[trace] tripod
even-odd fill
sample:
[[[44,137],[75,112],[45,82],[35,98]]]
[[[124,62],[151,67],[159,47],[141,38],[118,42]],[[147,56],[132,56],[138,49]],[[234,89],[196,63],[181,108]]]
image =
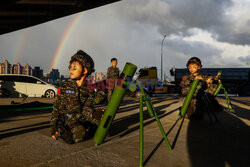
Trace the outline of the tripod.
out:
[[[142,167],[143,165],[143,144],[144,146],[143,139],[143,107],[145,104],[147,108],[150,116],[153,117],[155,117],[155,119],[157,122],[158,126],[167,145],[169,150],[171,151],[172,149],[170,144],[168,140],[165,132],[159,119],[155,109],[153,106],[152,101],[151,103],[149,95],[145,93],[142,87],[140,82],[138,80],[136,84],[139,86],[141,93],[141,95],[139,100],[140,104],[140,134],[139,139],[140,143],[139,150],[139,166]]]
[[[233,109],[231,101],[226,90],[223,86],[222,83],[220,83],[215,91],[214,90],[213,96],[215,96],[216,97],[220,91],[222,89],[223,89],[226,100],[227,105],[229,113],[230,112],[234,112],[234,109]]]

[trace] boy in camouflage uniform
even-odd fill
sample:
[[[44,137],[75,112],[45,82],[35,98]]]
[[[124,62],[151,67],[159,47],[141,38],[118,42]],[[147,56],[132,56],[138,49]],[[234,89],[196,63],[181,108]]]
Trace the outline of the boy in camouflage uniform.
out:
[[[113,84],[112,84],[113,86],[116,84],[114,84],[116,81],[119,77],[119,68],[115,67],[117,66],[117,60],[116,58],[112,58],[111,60],[111,64],[112,66],[108,68],[107,73],[107,83],[111,85],[112,82]],[[108,93],[108,101],[110,100],[114,87],[110,87],[109,86]]]
[[[51,120],[51,135],[53,139],[57,139],[56,135],[60,135],[63,140],[68,143],[81,142],[84,138],[88,137],[87,134],[92,133],[96,128],[100,121],[102,115],[99,111],[95,111],[93,107],[93,103],[98,103],[103,99],[102,92],[96,92],[92,89],[87,89],[87,83],[86,79],[94,70],[94,63],[91,57],[86,53],[80,50],[75,54],[71,58],[69,67],[71,80],[64,83],[62,85],[58,90],[58,94],[55,102],[54,103]]]
[[[196,57],[193,57],[189,59],[186,65],[190,73],[191,74],[186,75],[183,77],[181,82],[180,85],[182,88],[182,95],[185,96],[187,95],[190,89],[190,87],[193,81],[199,79],[200,81],[194,94],[189,106],[187,110],[186,118],[193,119],[201,119],[203,116],[203,108],[204,102],[202,99],[204,83],[204,77],[198,74],[199,71],[202,66],[200,59]]]

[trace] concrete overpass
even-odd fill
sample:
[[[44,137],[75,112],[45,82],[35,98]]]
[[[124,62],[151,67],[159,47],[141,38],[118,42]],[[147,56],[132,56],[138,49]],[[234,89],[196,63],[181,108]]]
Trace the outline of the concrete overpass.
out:
[[[121,0],[5,0],[1,1],[0,10],[0,35],[32,26],[36,25],[66,16],[80,12],[98,7],[119,1]]]

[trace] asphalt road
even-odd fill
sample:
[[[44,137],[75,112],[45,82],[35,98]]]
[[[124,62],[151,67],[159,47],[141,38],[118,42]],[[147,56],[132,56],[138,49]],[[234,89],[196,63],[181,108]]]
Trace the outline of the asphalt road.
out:
[[[139,166],[139,104],[136,99],[129,98],[125,98],[119,109],[110,129],[109,134],[104,143],[96,147],[91,139],[83,142],[71,145],[67,144],[60,140],[55,141],[51,139],[49,129],[49,122],[51,109],[32,111],[12,111],[11,108],[20,108],[21,103],[26,108],[45,106],[49,106],[53,103],[54,99],[40,98],[29,98],[23,102],[20,98],[12,99],[1,99],[0,100],[0,167],[21,166],[22,167],[33,166],[59,166],[66,167],[81,166],[92,167]],[[226,108],[226,101],[222,98],[218,98],[220,104],[224,105],[224,111],[215,113],[219,121],[212,123],[206,114],[204,120],[196,121],[191,121],[187,119],[178,120],[179,109],[184,99],[177,96],[162,96],[160,97],[154,97],[152,101],[157,111],[173,150],[169,151],[165,143],[155,120],[149,116],[145,107],[144,120],[144,165],[156,167],[167,166],[173,167],[194,166],[202,167],[221,166],[225,167],[232,166],[249,166],[250,162],[250,97],[232,97],[232,102],[235,112],[228,112]]]

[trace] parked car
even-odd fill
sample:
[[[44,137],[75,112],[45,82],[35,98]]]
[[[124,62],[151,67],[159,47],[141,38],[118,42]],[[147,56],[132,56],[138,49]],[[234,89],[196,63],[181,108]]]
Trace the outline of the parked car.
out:
[[[56,87],[41,80],[33,76],[28,75],[8,74],[0,74],[0,90],[2,97],[21,97],[25,96],[32,97],[44,97],[53,98],[55,97],[57,92],[57,88]]]

